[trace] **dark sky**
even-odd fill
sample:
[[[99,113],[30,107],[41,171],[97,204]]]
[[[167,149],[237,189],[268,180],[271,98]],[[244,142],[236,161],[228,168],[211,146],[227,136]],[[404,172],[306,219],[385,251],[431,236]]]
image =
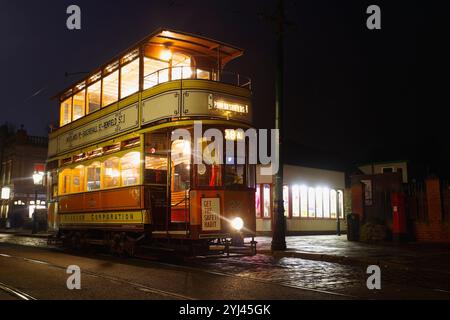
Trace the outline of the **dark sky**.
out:
[[[416,111],[416,90],[414,78],[417,60],[417,30],[420,20],[416,19],[418,9],[413,1],[338,1],[324,0],[286,1],[287,17],[292,24],[286,35],[286,116],[287,138],[294,143],[340,154],[355,161],[363,161],[368,157],[396,157],[401,156],[388,151],[401,144],[403,149],[417,152],[418,138],[418,127],[423,125]],[[228,65],[228,69],[250,76],[253,80],[257,127],[273,128],[274,118],[275,33],[271,23],[261,18],[260,14],[272,14],[275,10],[275,0],[226,0],[120,1],[0,0],[0,31],[2,46],[0,61],[2,66],[1,83],[2,93],[0,122],[10,121],[17,126],[23,123],[30,134],[44,135],[50,122],[57,123],[57,104],[49,98],[66,86],[76,81],[77,77],[65,78],[65,72],[91,71],[156,29],[161,26],[202,35],[244,48],[246,55]],[[73,3],[82,8],[82,31],[69,31],[66,27],[66,8]],[[369,4],[378,4],[382,10],[382,30],[370,31],[366,28],[366,10]]]

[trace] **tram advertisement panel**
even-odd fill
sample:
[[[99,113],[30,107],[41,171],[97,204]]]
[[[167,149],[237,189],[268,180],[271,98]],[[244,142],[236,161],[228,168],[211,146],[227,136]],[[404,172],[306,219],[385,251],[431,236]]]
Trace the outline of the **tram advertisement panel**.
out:
[[[220,198],[202,198],[202,227],[203,231],[221,231],[221,223],[220,218],[221,214],[220,205]]]
[[[58,152],[63,152],[75,148],[83,146],[91,142],[100,140],[138,127],[139,123],[138,105],[135,104],[108,115],[79,128],[70,131],[58,137]]]

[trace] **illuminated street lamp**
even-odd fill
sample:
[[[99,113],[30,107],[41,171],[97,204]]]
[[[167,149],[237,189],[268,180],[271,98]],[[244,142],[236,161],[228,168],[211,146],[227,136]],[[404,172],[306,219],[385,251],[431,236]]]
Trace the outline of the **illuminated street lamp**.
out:
[[[1,200],[9,200],[10,198],[11,193],[11,189],[9,187],[5,187],[1,189]]]
[[[36,222],[37,222],[36,218],[37,212],[38,202],[37,204],[38,192],[38,187],[43,185],[44,172],[39,171],[35,171],[33,175],[33,180],[35,187],[35,192],[34,211],[32,217],[32,232],[34,235],[37,231]]]

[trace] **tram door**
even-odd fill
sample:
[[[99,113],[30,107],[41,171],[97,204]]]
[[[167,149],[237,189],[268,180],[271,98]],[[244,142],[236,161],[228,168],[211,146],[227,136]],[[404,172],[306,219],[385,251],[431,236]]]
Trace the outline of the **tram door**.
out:
[[[146,135],[145,183],[147,187],[147,193],[148,205],[151,211],[153,231],[188,230],[190,215],[190,208],[189,193],[190,189],[191,149],[190,143],[180,140],[172,142],[167,133],[152,133]]]

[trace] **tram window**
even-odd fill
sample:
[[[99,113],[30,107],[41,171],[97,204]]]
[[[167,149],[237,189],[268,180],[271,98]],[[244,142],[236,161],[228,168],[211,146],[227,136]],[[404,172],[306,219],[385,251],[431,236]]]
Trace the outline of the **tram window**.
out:
[[[140,152],[132,152],[122,157],[121,161],[121,165],[122,185],[127,186],[135,185],[139,183],[140,169]]]
[[[284,203],[285,217],[289,217],[289,187],[287,186],[283,186],[283,199]]]
[[[70,123],[72,120],[72,98],[69,98],[61,104],[60,115],[60,125],[61,127],[66,125]]]
[[[148,133],[145,138],[145,142],[146,152],[148,154],[156,155],[155,154],[159,155],[163,155],[167,156],[169,147],[169,141],[166,134],[164,133]]]
[[[104,176],[103,180],[104,184],[104,188],[110,188],[119,187],[120,185],[120,159],[118,158],[113,158],[106,160],[104,163]]]
[[[145,184],[159,184],[163,185],[167,184],[167,170],[168,166],[167,157],[153,156],[147,155],[145,161]]]
[[[71,193],[75,193],[84,192],[85,190],[85,183],[84,179],[85,175],[85,170],[84,166],[79,166],[72,170],[72,182]]]
[[[102,106],[104,107],[109,105],[118,101],[119,81],[119,71],[117,70],[103,79],[103,93]]]
[[[218,187],[222,186],[222,165],[219,164],[219,161],[223,156],[219,154],[219,150],[215,149],[209,150],[207,153],[206,148],[209,147],[210,142],[206,141],[203,141],[202,146],[202,151],[205,161],[209,164],[202,164],[196,165],[195,171],[196,181],[196,185],[200,187]]]
[[[73,100],[73,121],[75,121],[85,116],[86,98],[86,90],[83,90],[74,95]]]
[[[197,79],[207,80],[211,80],[211,73],[208,71],[203,70],[199,69],[197,69],[197,76],[196,74]]]
[[[87,168],[87,189],[88,191],[92,191],[99,190],[101,187],[101,167],[100,163],[96,162],[97,163],[94,163],[88,167]]]
[[[92,113],[100,109],[101,107],[101,81],[99,81],[95,83],[88,87],[87,92],[87,98],[88,114]]]
[[[247,168],[247,185],[249,189],[255,189],[256,187],[256,166],[254,165],[248,165]]]
[[[70,192],[71,179],[71,175],[72,173],[70,169],[66,169],[60,173],[60,194],[62,195],[69,194]]]
[[[185,191],[190,189],[190,183],[191,161],[191,145],[190,141],[181,140],[177,140],[172,143],[171,153],[172,163],[172,191],[175,192]]]
[[[129,63],[121,68],[121,98],[129,96],[139,91],[139,77],[140,61],[141,60],[137,59],[130,63]]]
[[[244,178],[245,166],[243,165],[226,165],[225,168],[225,177],[224,182],[225,180],[225,186],[239,186],[244,185]]]
[[[191,78],[193,73],[192,69],[191,68],[191,59],[190,57],[183,54],[178,53],[174,53],[172,57],[172,80],[187,79]]]
[[[148,89],[153,87],[161,83],[169,81],[169,62],[148,58],[144,57],[144,89]]]

